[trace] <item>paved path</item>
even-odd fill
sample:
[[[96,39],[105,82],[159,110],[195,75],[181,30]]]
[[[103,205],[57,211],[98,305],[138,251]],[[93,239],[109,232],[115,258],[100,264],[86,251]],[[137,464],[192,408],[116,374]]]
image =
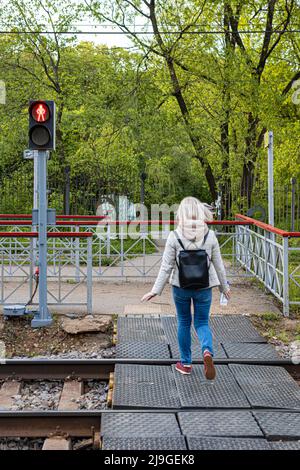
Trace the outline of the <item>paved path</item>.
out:
[[[175,313],[170,285],[167,285],[162,295],[155,298],[151,303],[141,305],[140,300],[144,293],[150,290],[159,268],[158,255],[146,255],[145,260],[140,257],[125,263],[127,278],[93,278],[93,313],[98,314],[118,314],[129,313],[133,314],[162,313]],[[220,307],[219,302],[220,295],[218,288],[213,289],[213,295],[212,314],[221,313],[228,313],[235,314],[240,313],[249,314],[269,312],[279,312],[279,308],[275,304],[273,296],[265,294],[263,290],[259,288],[248,278],[238,276],[243,272],[230,267],[230,262],[225,262],[229,274],[234,272],[236,277],[231,280],[232,298],[227,307]],[[68,282],[62,282],[62,292],[66,293],[74,289],[69,299],[73,303],[83,303],[86,299],[86,284],[74,284],[74,268],[66,266],[62,273],[70,278]],[[23,284],[10,299],[9,303],[26,303],[28,299],[28,285]],[[56,306],[50,306],[51,312],[64,313],[86,313],[85,306]],[[156,265],[150,272],[152,278],[136,277],[128,277],[136,274],[136,268],[132,267],[132,263],[140,269],[144,263],[148,267]],[[8,281],[4,285],[5,292],[10,292],[17,287],[17,283]],[[59,286],[57,282],[50,280],[48,284],[49,289],[57,294]],[[109,275],[120,275],[120,266],[109,269]],[[0,305],[0,313],[3,309]]]

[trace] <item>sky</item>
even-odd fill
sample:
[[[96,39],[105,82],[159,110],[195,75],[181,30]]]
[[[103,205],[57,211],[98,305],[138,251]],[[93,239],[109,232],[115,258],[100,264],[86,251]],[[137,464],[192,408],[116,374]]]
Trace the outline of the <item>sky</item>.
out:
[[[81,31],[97,31],[97,33],[105,33],[103,34],[94,34],[96,35],[88,34],[82,34],[78,35],[78,41],[88,41],[93,42],[96,44],[104,44],[110,47],[124,47],[126,48],[134,46],[130,38],[120,32],[119,28],[113,28],[113,25],[103,26],[99,26],[95,23],[94,25],[90,25],[87,20],[84,24],[84,22],[76,24],[77,29]],[[113,31],[119,34],[104,34],[108,31]]]
[[[134,46],[130,38],[120,32],[119,28],[115,27],[110,24],[105,25],[103,24],[98,24],[101,22],[87,14],[86,16],[81,18],[72,25],[72,32],[77,30],[82,32],[89,31],[87,32],[94,31],[98,33],[98,34],[78,34],[78,41],[88,41],[93,42],[96,44],[104,44],[110,47],[122,47],[126,48]],[[11,0],[0,0],[0,8],[4,9],[9,6]],[[113,30],[114,34],[99,34],[100,33],[106,33]],[[76,3],[82,3],[82,0],[72,0]],[[38,21],[39,17],[39,13],[37,12],[36,20]],[[136,20],[141,24],[143,20]],[[53,29],[49,23],[49,30]],[[43,11],[43,22],[45,18]],[[55,0],[53,0],[53,4],[55,5]]]

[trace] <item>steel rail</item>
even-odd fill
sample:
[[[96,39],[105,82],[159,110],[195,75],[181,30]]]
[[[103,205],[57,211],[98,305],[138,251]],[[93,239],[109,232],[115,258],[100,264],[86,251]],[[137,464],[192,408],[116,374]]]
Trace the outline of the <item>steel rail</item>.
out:
[[[152,365],[171,365],[176,363],[178,359],[139,359],[117,358],[110,358],[108,359],[52,359],[48,360],[44,359],[9,359],[0,365],[0,379],[4,379],[8,377],[16,377],[24,379],[63,379],[70,376],[79,377],[83,379],[88,379],[92,378],[102,380],[108,380],[110,373],[114,371],[115,365],[119,364]],[[262,359],[220,358],[213,361],[217,365],[239,364],[266,365],[284,367],[287,371],[300,377],[300,364],[296,365],[289,359],[268,360]],[[195,360],[192,364],[203,364],[203,360]]]
[[[192,411],[203,412],[220,410],[230,413],[234,408],[204,408],[199,407],[187,408],[151,408],[125,407],[114,409],[62,411],[58,410],[12,410],[0,409],[0,437],[40,437],[58,436],[69,437],[90,438],[101,431],[101,418],[104,413],[168,413],[173,414]],[[112,358],[96,360],[74,359],[41,360],[29,359],[8,359],[0,368],[0,378],[41,379],[64,379],[73,375],[82,379],[97,379],[108,380],[111,372],[113,372],[116,364],[171,365],[177,361],[173,359],[125,359]],[[300,377],[300,366],[287,359],[277,360],[221,359],[215,359],[216,364],[242,363],[250,364],[282,366]],[[300,414],[300,410],[288,409],[276,409],[276,411],[285,412],[289,411]],[[255,409],[235,408],[234,410],[253,411]],[[260,410],[272,412],[272,408],[259,408]],[[194,361],[195,364],[201,364],[203,361]]]
[[[60,435],[70,437],[89,437],[93,436],[94,432],[101,432],[101,419],[103,414],[131,413],[172,414],[194,412],[209,412],[220,411],[229,413],[233,411],[253,411],[257,410],[267,412],[274,412],[273,408],[259,408],[255,409],[245,408],[194,408],[181,408],[177,409],[163,408],[142,408],[93,410],[59,411],[4,411],[0,410],[0,437],[47,437],[53,435]],[[300,410],[288,409],[276,409],[276,412],[286,413],[291,412],[299,414]]]

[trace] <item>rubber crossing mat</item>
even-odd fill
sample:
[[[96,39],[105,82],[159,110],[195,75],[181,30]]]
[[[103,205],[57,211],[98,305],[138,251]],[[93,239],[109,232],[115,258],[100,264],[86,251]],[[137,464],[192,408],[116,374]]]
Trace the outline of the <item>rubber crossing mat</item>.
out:
[[[245,395],[237,383],[233,375],[227,365],[216,365],[217,378],[213,381],[209,381],[205,378],[202,365],[194,365],[193,370],[191,375],[183,375],[175,370],[175,364],[173,367],[176,383],[179,395],[181,406],[185,408],[192,408],[196,407],[207,408],[249,408],[250,406]]]
[[[271,444],[264,439],[231,438],[217,438],[209,437],[205,438],[197,437],[188,437],[187,440],[189,450],[272,450]]]
[[[247,411],[232,410],[228,411],[220,411],[215,411],[178,412],[179,423],[183,434],[189,437],[209,436],[228,437],[263,437],[263,434],[251,412]]]
[[[126,342],[122,343],[117,343],[116,350],[116,358],[127,358],[156,359],[170,359],[171,356],[168,344],[164,343],[142,342]]]
[[[104,436],[102,443],[102,450],[187,450],[187,448],[184,436],[172,437],[149,437],[145,438],[141,437],[131,438],[116,438],[108,436]]]
[[[225,342],[229,342],[260,343],[265,343],[266,341],[259,333],[252,324],[250,320],[244,316],[240,315],[225,315],[221,316],[211,316],[210,323],[214,337],[216,341],[221,343]]]
[[[165,317],[161,317],[161,321],[163,329],[171,350],[171,354],[172,358],[179,359],[180,357],[178,342],[177,337],[177,317],[166,316]],[[192,358],[195,360],[202,360],[202,355],[200,343],[196,332],[193,326],[191,328],[192,352]],[[214,345],[214,352],[215,358],[227,358],[226,354],[224,350],[220,344],[216,342]]]
[[[180,403],[171,366],[136,365],[134,364],[116,364],[114,378],[113,403],[113,407],[121,409],[130,408],[136,409],[141,408],[180,408]]]
[[[300,450],[300,441],[290,441],[282,442],[284,441],[279,441],[277,442],[271,442],[270,444],[273,450]]]
[[[101,420],[101,435],[113,437],[139,437],[180,436],[181,432],[175,414],[167,413],[143,413],[117,412],[115,413],[103,413]]]
[[[222,344],[223,348],[224,348],[228,357],[236,359],[238,358],[247,359],[257,359],[274,360],[278,360],[279,356],[276,351],[276,350],[271,344],[263,343],[226,343],[228,342]]]
[[[229,367],[248,399],[253,408],[271,408],[294,409],[300,410],[300,389],[296,382],[291,377],[286,370],[280,367],[272,366],[242,365],[236,364],[230,364]]]
[[[127,342],[140,342],[163,343],[167,343],[167,341],[162,328],[160,318],[145,318],[141,317],[137,318],[133,318],[119,317],[117,323],[117,339],[118,343]]]
[[[200,344],[197,340],[197,343],[192,343],[192,359],[195,360],[202,360],[203,358]],[[227,358],[227,356],[221,344],[214,344],[214,358],[216,359]],[[171,357],[175,359],[180,359],[180,355],[178,343],[168,345],[170,346],[171,353]]]
[[[166,316],[162,316],[161,319],[162,328],[163,328],[165,335],[169,344],[176,344],[177,342],[177,319],[176,317]],[[191,333],[192,343],[197,343],[199,346],[199,341],[195,330],[193,326],[191,328]]]
[[[274,439],[286,439],[291,438],[300,439],[300,413],[287,412],[271,411],[255,411],[254,415],[258,423],[264,434],[267,438]]]

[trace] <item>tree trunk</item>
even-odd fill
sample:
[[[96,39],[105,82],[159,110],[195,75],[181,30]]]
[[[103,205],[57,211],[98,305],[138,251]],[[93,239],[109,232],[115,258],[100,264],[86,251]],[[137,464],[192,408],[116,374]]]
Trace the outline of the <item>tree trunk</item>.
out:
[[[259,120],[258,117],[253,117],[251,111],[248,115],[248,121],[247,134],[245,140],[246,147],[245,152],[243,170],[241,188],[241,196],[246,198],[248,210],[251,206],[252,196],[254,177],[254,165],[257,158],[258,153],[257,144],[257,128]]]
[[[57,119],[56,140],[57,146],[57,150],[59,163],[61,167],[61,173],[63,180],[63,208],[64,214],[69,215],[70,213],[70,176],[71,172],[70,165],[67,164],[65,160],[65,153],[64,148],[63,137],[61,129],[61,125],[64,106],[63,102],[58,104]]]
[[[222,192],[222,218],[226,218],[230,217],[231,213],[232,198],[231,197],[231,183],[229,163],[229,154],[230,150],[229,143],[229,109],[225,113],[225,118],[221,125],[221,141],[223,157],[222,168],[222,175],[223,175],[221,188]]]
[[[225,42],[225,54],[224,75],[224,79],[222,95],[222,107],[221,111],[222,115],[222,119],[220,127],[220,138],[222,150],[222,182],[221,186],[222,196],[222,211],[221,218],[227,218],[231,216],[231,207],[232,203],[231,190],[230,165],[229,159],[230,155],[229,130],[231,98],[229,87],[231,60],[231,55],[234,50],[234,45],[231,41],[230,30],[230,23],[228,2],[225,2],[224,7],[224,18]]]
[[[203,156],[203,147],[192,124],[191,125],[189,111],[183,96],[172,58],[168,56],[167,63],[173,88],[173,93],[176,99],[186,126],[187,131],[194,148],[195,152],[195,158],[200,162],[202,167],[204,170],[206,178],[209,188],[212,199],[214,202],[217,198],[217,190],[216,185],[215,178],[213,174],[212,169],[209,163]]]
[[[176,99],[186,126],[187,131],[195,151],[195,158],[200,162],[202,167],[204,170],[206,178],[213,201],[215,201],[217,197],[217,193],[215,179],[211,168],[208,161],[203,155],[203,146],[195,129],[191,122],[189,111],[187,105],[183,96],[178,77],[175,69],[174,60],[169,50],[166,46],[159,30],[157,21],[155,0],[151,0],[147,4],[149,8],[149,17],[152,24],[154,35],[160,48],[162,55],[166,62],[169,71],[171,83],[173,88],[173,94]]]

